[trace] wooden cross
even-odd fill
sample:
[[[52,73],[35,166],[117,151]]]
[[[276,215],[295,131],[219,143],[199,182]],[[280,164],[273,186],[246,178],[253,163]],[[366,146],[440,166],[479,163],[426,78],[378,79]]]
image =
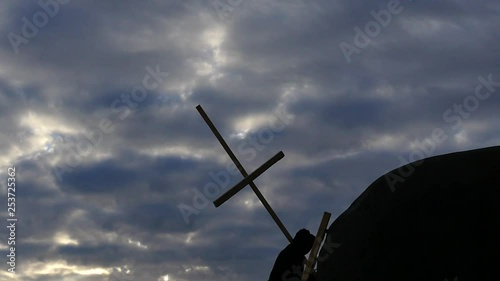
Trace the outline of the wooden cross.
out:
[[[231,198],[247,185],[250,185],[252,189],[283,233],[290,243],[293,240],[290,234],[264,197],[253,182],[254,180],[274,164],[284,157],[284,153],[281,151],[271,158],[249,175],[229,147],[207,115],[204,111],[200,104],[196,108],[209,127],[212,131],[232,160],[243,176],[245,178],[242,180],[213,202],[216,208],[218,207]],[[314,269],[319,249],[324,238],[325,233],[331,214],[327,212],[324,212],[318,231],[302,276],[301,281],[307,281],[312,270]]]
[[[247,185],[249,185],[283,233],[290,243],[292,242],[292,238],[290,234],[276,214],[262,194],[252,180],[254,180],[274,164],[285,156],[282,150],[249,175],[229,147],[207,115],[199,104],[196,108],[209,127],[243,176],[245,178],[213,202],[216,208],[218,207],[237,193]]]

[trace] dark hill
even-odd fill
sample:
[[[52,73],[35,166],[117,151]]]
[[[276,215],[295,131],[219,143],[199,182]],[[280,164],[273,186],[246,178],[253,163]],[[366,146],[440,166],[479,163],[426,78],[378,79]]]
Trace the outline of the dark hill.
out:
[[[418,281],[442,281],[446,279],[459,281],[500,280],[500,146],[444,155],[428,158],[419,163],[412,163],[394,170],[379,178],[366,189],[342,215],[332,223],[327,232],[326,243],[341,243],[339,247],[323,246],[319,255],[318,268],[318,281]],[[388,181],[388,176],[393,182],[392,188]],[[413,167],[414,171],[410,175],[406,174]]]

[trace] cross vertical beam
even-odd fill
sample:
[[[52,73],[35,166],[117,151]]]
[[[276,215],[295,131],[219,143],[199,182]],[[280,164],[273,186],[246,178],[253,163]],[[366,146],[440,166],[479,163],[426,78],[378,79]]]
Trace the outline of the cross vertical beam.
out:
[[[227,144],[220,134],[219,132],[208,116],[199,104],[196,108],[202,117],[218,140],[224,149],[236,166],[245,179],[249,176],[248,174]],[[290,243],[293,241],[292,237],[279,218],[262,194],[253,181],[249,181],[248,183],[254,192],[278,226]]]
[[[317,256],[319,249],[324,237],[325,231],[328,225],[329,220],[331,216],[331,214],[327,212],[324,212],[318,231],[312,248],[307,262],[302,276],[301,281],[307,281],[309,277],[311,271],[314,267],[316,262]]]

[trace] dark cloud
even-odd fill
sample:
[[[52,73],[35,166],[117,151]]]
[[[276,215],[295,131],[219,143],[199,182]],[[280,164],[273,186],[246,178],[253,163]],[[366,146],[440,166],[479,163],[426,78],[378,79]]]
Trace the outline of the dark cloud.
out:
[[[7,34],[13,32],[22,36],[23,17],[30,19],[43,8],[37,3],[1,3],[0,30],[4,39],[0,44],[0,146],[2,171],[14,164],[18,171],[18,271],[17,280],[105,280],[114,268],[128,268],[136,280],[252,280],[267,278],[275,258],[287,241],[248,186],[218,209],[211,202],[216,195],[206,195],[206,186],[218,185],[217,196],[242,179],[237,172],[231,174],[230,161],[194,107],[201,104],[249,173],[282,149],[286,156],[255,182],[292,234],[305,226],[315,233],[323,211],[329,211],[336,219],[373,180],[409,160],[413,151],[439,127],[449,138],[434,147],[427,156],[499,144],[500,139],[496,114],[500,99],[500,87],[481,84],[479,77],[500,81],[498,46],[499,4],[489,1],[399,1],[403,9],[359,52],[351,55],[349,64],[339,45],[343,42],[354,45],[355,27],[363,29],[373,19],[371,12],[386,9],[388,1],[287,1],[243,0],[221,17],[211,1],[90,1],[59,4],[59,10],[16,54]],[[134,87],[144,86],[144,78],[155,68],[169,75],[161,78],[142,101],[131,97]],[[477,101],[478,107],[458,114],[454,105],[471,108],[477,86],[483,85],[480,93],[491,96]],[[192,207],[187,224],[179,206]],[[0,233],[2,254],[6,253],[6,231]],[[91,142],[91,152],[82,153],[82,146]],[[106,121],[110,131],[104,133],[101,123]],[[66,168],[59,179],[56,170]]]

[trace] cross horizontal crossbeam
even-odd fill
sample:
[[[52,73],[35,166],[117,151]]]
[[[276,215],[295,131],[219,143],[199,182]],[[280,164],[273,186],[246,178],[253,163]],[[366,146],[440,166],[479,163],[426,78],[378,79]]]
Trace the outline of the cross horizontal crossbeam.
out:
[[[268,169],[274,164],[280,160],[284,157],[284,153],[281,151],[267,161],[252,173],[243,179],[233,187],[213,202],[216,207],[218,207],[229,199],[254,180]]]

